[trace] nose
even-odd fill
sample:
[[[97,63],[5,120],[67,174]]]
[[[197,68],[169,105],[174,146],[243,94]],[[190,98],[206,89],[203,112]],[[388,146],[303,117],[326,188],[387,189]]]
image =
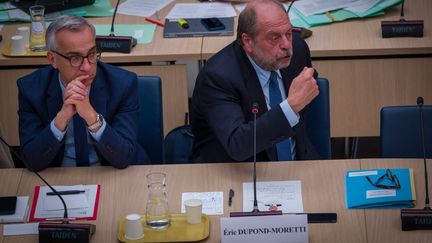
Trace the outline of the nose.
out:
[[[92,64],[89,62],[88,57],[85,57],[83,60],[83,61],[80,67],[80,70],[85,71],[91,70],[90,69]]]
[[[280,46],[280,48],[284,50],[287,49],[291,48],[292,46],[292,41],[291,36],[289,36],[283,35],[281,39]]]

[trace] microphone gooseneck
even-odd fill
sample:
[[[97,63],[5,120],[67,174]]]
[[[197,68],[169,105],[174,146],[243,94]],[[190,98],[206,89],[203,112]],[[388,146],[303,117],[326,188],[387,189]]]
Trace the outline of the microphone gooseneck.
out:
[[[287,15],[288,14],[292,6],[295,1],[296,0],[292,0],[288,8],[287,9],[286,13],[287,11]]]
[[[401,4],[401,8],[400,21],[404,21],[405,20],[404,17],[404,0],[402,0]]]
[[[252,106],[252,111],[254,118],[254,122],[253,141],[253,157],[254,163],[253,178],[254,196],[253,211],[251,212],[259,212],[257,199],[256,180],[256,147],[257,149],[256,140],[257,142],[256,137],[256,116],[259,111],[259,107],[258,103],[254,102]]]
[[[423,112],[422,108],[424,104],[424,102],[423,97],[419,96],[417,99],[417,104],[419,108],[420,118],[422,146],[423,154],[424,170],[425,182],[426,196],[425,201],[425,205],[424,209],[430,210],[429,199],[428,180],[427,166],[426,159],[426,151],[425,144],[424,131]]]
[[[63,223],[68,223],[68,214],[66,205],[64,200],[60,194],[41,176],[38,172],[34,171],[35,174],[51,189],[60,199],[63,205],[64,209],[64,218]],[[0,136],[0,139],[9,149],[20,161],[22,163],[25,165],[24,161],[20,155]]]
[[[116,7],[115,7],[112,20],[110,33],[109,36],[115,36],[114,27],[115,19],[119,4],[120,0],[117,0]]]

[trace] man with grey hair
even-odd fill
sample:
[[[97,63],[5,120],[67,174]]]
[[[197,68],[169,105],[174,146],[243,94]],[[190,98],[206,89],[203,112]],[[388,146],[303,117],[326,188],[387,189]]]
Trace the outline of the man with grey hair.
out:
[[[304,160],[319,159],[319,156],[306,134],[303,110],[318,94],[318,87],[315,79],[318,75],[311,66],[310,52],[308,46],[300,36],[292,31],[292,26],[283,6],[277,0],[256,0],[250,2],[239,16],[237,34],[237,40],[230,44],[210,58],[198,75],[192,99],[191,112],[191,122],[195,138],[193,148],[192,160],[198,162],[214,162],[251,161],[254,153],[253,136],[255,125],[257,133],[257,161],[290,160]],[[252,111],[253,104],[257,104],[259,108],[256,124],[254,123]]]
[[[59,17],[51,23],[47,30],[46,35],[47,58],[51,65],[40,69],[18,80],[19,98],[19,129],[21,150],[24,162],[30,170],[38,171],[51,166],[62,166],[67,167],[76,166],[111,165],[117,168],[124,168],[133,163],[144,164],[148,162],[148,156],[137,142],[138,118],[138,110],[137,77],[134,73],[100,62],[100,54],[96,47],[94,26],[81,17],[64,15]]]

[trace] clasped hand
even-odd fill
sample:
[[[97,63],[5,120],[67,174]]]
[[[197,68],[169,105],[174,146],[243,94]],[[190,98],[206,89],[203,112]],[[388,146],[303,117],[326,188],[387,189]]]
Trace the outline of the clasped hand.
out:
[[[65,130],[70,119],[77,113],[85,120],[87,124],[93,123],[96,119],[96,113],[89,100],[89,86],[85,86],[82,81],[90,77],[88,75],[84,75],[78,77],[71,81],[67,84],[64,92],[63,101],[63,105],[61,109],[57,115],[55,119],[55,124],[58,129],[62,131]]]

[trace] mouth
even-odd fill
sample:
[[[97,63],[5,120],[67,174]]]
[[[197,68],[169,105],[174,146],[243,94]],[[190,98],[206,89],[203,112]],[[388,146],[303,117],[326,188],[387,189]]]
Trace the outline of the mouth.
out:
[[[281,61],[288,61],[292,58],[291,57],[290,55],[286,55],[281,57],[278,59]]]

